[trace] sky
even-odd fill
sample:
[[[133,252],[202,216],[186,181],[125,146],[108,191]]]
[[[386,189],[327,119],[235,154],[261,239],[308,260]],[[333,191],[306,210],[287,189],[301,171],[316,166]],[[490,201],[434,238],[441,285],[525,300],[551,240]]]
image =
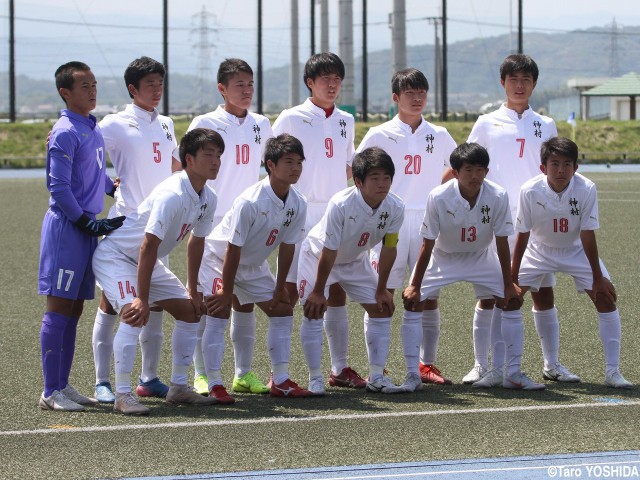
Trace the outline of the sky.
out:
[[[38,78],[51,78],[57,66],[69,60],[79,60],[87,62],[97,74],[119,77],[129,61],[144,54],[162,60],[162,0],[14,0],[16,21],[16,73]],[[256,59],[257,0],[168,0],[169,8],[170,71],[189,74],[215,71],[220,61],[230,56],[243,58],[255,67]],[[640,9],[636,0],[610,0],[606,2],[590,0],[523,0],[524,40],[526,53],[526,32],[563,32],[611,24],[614,19],[620,28],[640,25]],[[448,42],[495,36],[512,33],[513,50],[517,47],[517,0],[448,0]],[[290,0],[263,0],[263,60],[265,68],[288,64],[290,59]],[[434,28],[426,18],[441,16],[441,0],[406,0],[407,45],[434,44]],[[388,18],[394,0],[368,0],[368,50],[373,51],[390,48],[391,40]],[[303,64],[310,53],[310,0],[299,0],[300,46],[299,58]],[[329,0],[330,50],[338,52],[338,0]],[[359,57],[361,49],[362,0],[353,0],[354,30],[354,54]],[[0,0],[0,43],[8,45],[9,0]],[[8,47],[0,49],[0,72],[8,70]],[[319,7],[316,7],[316,46],[320,46]]]

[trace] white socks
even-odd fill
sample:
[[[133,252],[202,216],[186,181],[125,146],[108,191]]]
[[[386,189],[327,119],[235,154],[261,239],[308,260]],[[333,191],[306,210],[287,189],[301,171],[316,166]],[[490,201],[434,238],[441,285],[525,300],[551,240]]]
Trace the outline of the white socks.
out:
[[[598,313],[599,323],[599,330],[604,352],[606,370],[606,374],[612,373],[619,369],[620,348],[621,338],[621,322],[618,308],[614,312]]]
[[[188,370],[192,360],[197,338],[197,331],[199,327],[199,323],[189,323],[176,319],[172,337],[172,358],[173,356],[171,382],[178,385],[187,385]]]
[[[274,384],[279,384],[285,381],[289,378],[289,364],[291,348],[291,337],[293,325],[293,316],[285,317],[269,317],[269,324],[267,338],[267,343],[273,374],[273,380]]]
[[[502,335],[506,349],[506,367],[505,376],[512,377],[521,373],[521,364],[524,346],[524,327],[522,313],[520,309],[512,311],[502,311],[502,323],[501,327]]]
[[[490,343],[491,321],[493,313],[493,309],[480,309],[476,304],[473,320],[473,339],[475,363],[476,364],[488,369],[489,362],[488,357],[489,357]]]
[[[334,307],[328,306],[324,316],[324,325],[331,358],[332,372],[338,376],[344,368],[348,366],[347,360],[349,344],[349,322],[346,304],[345,306]]]
[[[232,309],[231,318],[230,335],[234,350],[235,372],[235,377],[241,377],[251,370],[254,350],[256,329],[256,321],[255,312],[238,312]]]
[[[401,327],[402,345],[407,372],[419,374],[419,364],[421,341],[423,337],[423,327],[422,323],[423,313],[404,310],[403,315],[403,322]]]
[[[204,315],[198,323],[199,327],[197,332],[196,345],[194,352],[193,360],[194,368],[194,373],[195,377],[206,374],[206,370],[202,353],[202,337],[204,333],[206,326]]]
[[[370,369],[370,380],[373,381],[382,376],[384,367],[385,366],[390,346],[391,317],[379,318],[370,318],[366,312],[364,318],[364,330]]]
[[[207,315],[205,318],[205,329],[201,340],[202,354],[205,366],[209,389],[216,385],[222,385],[221,371],[225,348],[225,334],[228,323],[228,319],[212,317]]]
[[[536,329],[540,342],[543,355],[545,369],[554,368],[559,362],[559,324],[557,307],[550,308],[552,309],[537,311],[533,310],[534,321]]]
[[[322,377],[321,367],[321,363],[323,340],[323,323],[321,319],[310,319],[303,317],[300,329],[300,338],[303,351],[309,371],[309,378]]]
[[[121,321],[114,338],[113,347],[115,371],[115,388],[117,393],[126,393],[131,392],[131,376],[133,369],[139,336],[141,332],[141,328],[131,326]]]
[[[421,362],[426,365],[431,365],[435,363],[436,358],[440,332],[440,312],[438,308],[434,310],[424,310],[422,313],[422,342],[420,356]]]
[[[98,308],[94,324],[92,338],[93,351],[96,379],[96,384],[110,381],[111,360],[113,355],[114,329],[117,319],[117,315],[112,315],[105,313]]]
[[[163,312],[151,311],[149,317],[148,323],[143,327],[139,337],[142,359],[141,381],[146,382],[152,380],[158,377],[158,366],[160,361],[164,335],[162,326],[163,316]]]
[[[505,343],[502,334],[502,316],[503,312],[499,307],[494,307],[492,314],[490,331],[492,358],[492,368],[502,371],[505,361]]]

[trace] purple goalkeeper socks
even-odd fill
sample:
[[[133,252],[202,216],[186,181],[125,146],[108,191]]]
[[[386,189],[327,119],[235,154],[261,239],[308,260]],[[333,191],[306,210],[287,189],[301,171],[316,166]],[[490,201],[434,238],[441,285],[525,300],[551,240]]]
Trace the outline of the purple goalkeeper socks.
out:
[[[45,312],[43,319],[40,334],[41,354],[44,382],[44,396],[49,397],[55,391],[65,387],[60,385],[61,362],[64,333],[69,317],[53,312]]]
[[[61,356],[60,363],[60,373],[59,384],[61,389],[65,388],[68,385],[70,373],[75,351],[75,344],[77,327],[79,319],[78,317],[65,317],[67,320],[63,335]]]

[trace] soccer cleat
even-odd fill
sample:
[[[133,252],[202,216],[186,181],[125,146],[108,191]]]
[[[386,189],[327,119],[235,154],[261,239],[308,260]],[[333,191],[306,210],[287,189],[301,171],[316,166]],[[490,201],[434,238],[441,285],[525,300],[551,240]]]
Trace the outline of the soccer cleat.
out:
[[[392,394],[399,393],[406,393],[404,386],[400,386],[396,385],[391,381],[389,377],[381,376],[372,381],[373,380],[369,380],[366,386],[366,390],[369,392],[376,393]]]
[[[84,407],[81,405],[69,399],[61,391],[55,390],[49,397],[45,397],[43,392],[40,398],[38,404],[41,409],[45,410],[49,410],[73,412],[77,412],[84,411]]]
[[[309,386],[308,390],[315,396],[324,396],[326,393],[324,386],[324,380],[322,376],[318,377],[311,378],[309,382]]]
[[[205,396],[209,395],[208,379],[206,375],[202,374],[203,375],[197,375],[194,379],[194,384],[193,386],[195,391],[200,394]]]
[[[179,385],[171,383],[169,390],[166,396],[166,401],[171,404],[178,405],[186,405],[203,406],[216,404],[218,401],[215,397],[207,396],[203,396],[187,385]]]
[[[109,382],[101,382],[95,385],[95,396],[96,400],[100,403],[113,404],[115,401],[115,395]]]
[[[162,383],[158,377],[144,383],[140,378],[138,385],[136,389],[136,394],[141,397],[153,397],[164,398],[168,395],[169,388],[166,384]]]
[[[619,370],[618,370],[606,375],[605,382],[606,385],[615,388],[622,388],[629,389],[634,387],[634,385],[623,377]]]
[[[93,398],[87,397],[81,394],[72,386],[69,383],[61,392],[70,400],[80,405],[94,406],[98,404],[97,400]]]
[[[225,405],[229,405],[235,403],[235,398],[228,393],[223,385],[214,385],[209,392],[208,396],[216,399],[218,404]]]
[[[474,388],[492,388],[502,386],[503,382],[503,375],[501,369],[491,369],[479,380],[473,383],[472,386]]]
[[[560,382],[566,382],[571,383],[580,382],[580,377],[576,375],[570,371],[563,365],[558,363],[553,367],[549,369],[543,369],[543,378],[549,380]]]
[[[423,383],[431,383],[441,385],[451,385],[453,382],[443,376],[439,369],[432,364],[430,365],[426,365],[420,362],[419,367],[420,376]]]
[[[315,395],[310,391],[302,388],[290,379],[288,379],[283,382],[279,384],[273,384],[270,391],[270,395],[273,397],[286,397],[290,398],[305,397],[310,397]]]
[[[339,375],[335,375],[332,371],[329,377],[329,385],[335,387],[340,387],[360,389],[366,387],[367,381],[362,378],[357,372],[350,367],[346,367],[342,369]]]
[[[132,392],[120,393],[116,392],[113,410],[116,413],[120,413],[126,415],[148,415],[150,412],[149,408],[141,404],[138,399]]]
[[[468,374],[463,377],[462,382],[464,384],[472,384],[478,381],[487,373],[488,369],[480,365],[475,365]]]
[[[265,386],[251,370],[241,377],[234,377],[233,381],[232,388],[234,392],[239,392],[246,393],[248,392],[256,394],[262,394],[269,393],[270,389],[270,386]]]
[[[420,391],[424,388],[420,375],[414,372],[409,372],[406,376],[403,384],[402,385],[405,391],[411,393],[411,392]]]
[[[507,389],[532,390],[544,390],[546,385],[539,383],[535,382],[529,378],[523,373],[520,373],[509,377],[505,376],[503,380],[502,386]]]

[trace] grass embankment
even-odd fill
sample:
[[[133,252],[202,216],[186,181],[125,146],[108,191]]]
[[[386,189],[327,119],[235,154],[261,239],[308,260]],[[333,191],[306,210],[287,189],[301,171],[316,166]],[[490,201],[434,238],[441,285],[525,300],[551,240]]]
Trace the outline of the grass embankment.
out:
[[[618,163],[625,162],[640,163],[640,130],[638,121],[590,121],[588,122],[579,122],[576,132],[576,140],[582,154],[584,163]],[[51,127],[51,123],[39,123],[35,124],[0,124],[0,167],[9,168],[32,168],[43,167],[45,162],[45,140]],[[445,125],[457,143],[465,142],[474,122],[446,122]],[[180,119],[175,122],[176,138],[181,138],[190,123],[190,119]],[[357,123],[356,128],[356,147],[369,127],[378,123]],[[571,137],[571,126],[565,122],[559,122],[558,127],[560,136]]]

